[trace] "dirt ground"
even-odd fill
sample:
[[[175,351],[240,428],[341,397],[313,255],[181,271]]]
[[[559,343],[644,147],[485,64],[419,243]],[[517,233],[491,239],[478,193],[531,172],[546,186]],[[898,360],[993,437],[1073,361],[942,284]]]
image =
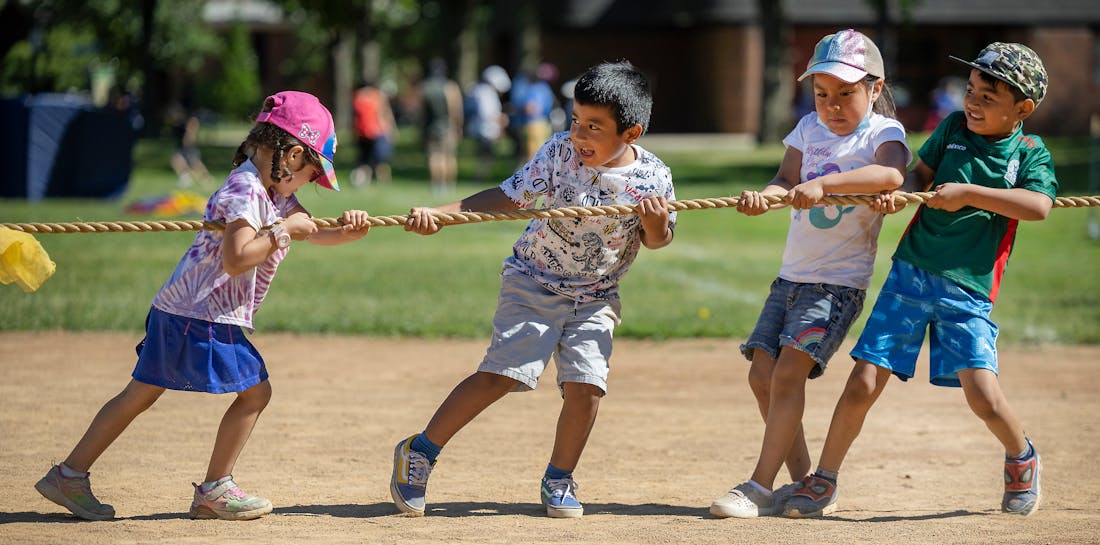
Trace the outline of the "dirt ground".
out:
[[[824,520],[714,519],[707,514],[709,503],[752,473],[763,427],[745,380],[747,365],[736,352],[738,340],[617,341],[609,392],[576,476],[587,514],[580,520],[548,520],[538,506],[538,482],[549,456],[560,401],[550,370],[535,392],[510,395],[486,411],[447,446],[429,482],[429,516],[415,519],[397,515],[387,492],[393,444],[422,427],[451,388],[471,371],[483,353],[485,340],[433,340],[257,335],[254,339],[268,363],[275,394],[234,471],[243,488],[273,500],[274,514],[251,522],[193,521],[187,517],[193,482],[202,478],[218,421],[231,397],[169,392],[151,409],[139,417],[92,469],[96,495],[116,507],[119,519],[107,522],[81,522],[38,495],[32,486],[53,462],[63,459],[101,405],[124,386],[133,367],[135,335],[46,332],[0,335],[0,543],[188,543],[245,542],[269,544],[402,543],[940,543],[1100,543],[1100,481],[1093,480],[1100,443],[1100,347],[1001,347],[1002,384],[1043,457],[1042,508],[1029,518],[1011,517],[998,512],[1002,486],[1001,447],[967,407],[960,391],[931,387],[923,375],[908,383],[893,381],[873,410],[842,471],[839,511]],[[825,376],[809,384],[805,427],[812,454],[820,451],[831,412],[851,364],[839,355]]]

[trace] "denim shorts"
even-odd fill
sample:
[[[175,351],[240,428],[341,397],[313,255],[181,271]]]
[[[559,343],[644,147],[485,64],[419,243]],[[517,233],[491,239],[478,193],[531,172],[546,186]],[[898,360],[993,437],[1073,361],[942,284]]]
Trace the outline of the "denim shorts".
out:
[[[950,280],[920,269],[905,261],[895,260],[861,336],[851,354],[853,358],[861,359],[889,370],[904,381],[914,376],[917,357],[928,331],[930,350],[929,380],[934,385],[959,387],[958,370],[971,368],[987,369],[998,374],[996,343],[998,328],[989,317],[994,304],[986,297],[962,287]]]
[[[756,349],[764,350],[774,359],[778,359],[781,347],[788,347],[802,351],[809,355],[816,364],[809,374],[809,378],[815,378],[823,374],[829,360],[838,349],[863,307],[866,291],[858,288],[822,283],[798,283],[778,278],[772,283],[769,295],[754,330],[748,339],[740,348],[744,356],[751,361]]]
[[[620,322],[620,303],[618,298],[588,302],[580,302],[548,290],[525,273],[503,274],[497,310],[494,316],[492,341],[478,370],[506,376],[520,382],[513,391],[533,390],[553,355],[556,364],[558,385],[568,382],[593,384],[606,393],[614,329]]]

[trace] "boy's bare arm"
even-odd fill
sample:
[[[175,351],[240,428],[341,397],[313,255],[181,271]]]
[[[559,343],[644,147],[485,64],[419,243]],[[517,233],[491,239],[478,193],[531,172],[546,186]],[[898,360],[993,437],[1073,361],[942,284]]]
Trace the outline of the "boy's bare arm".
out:
[[[936,194],[926,202],[926,206],[953,212],[967,206],[978,208],[1018,220],[1033,221],[1045,219],[1053,204],[1053,200],[1046,195],[1038,192],[1020,188],[999,189],[970,184],[944,183],[935,188]]]
[[[443,226],[436,223],[432,213],[484,212],[498,210],[511,210],[519,208],[499,187],[493,187],[479,192],[464,199],[436,207],[419,207],[411,209],[404,227],[406,231],[411,231],[426,235],[434,234],[440,230]]]

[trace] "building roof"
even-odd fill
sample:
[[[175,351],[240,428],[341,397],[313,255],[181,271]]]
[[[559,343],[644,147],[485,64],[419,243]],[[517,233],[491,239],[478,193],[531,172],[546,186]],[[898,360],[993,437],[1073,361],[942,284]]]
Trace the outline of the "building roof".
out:
[[[688,27],[705,24],[749,24],[758,21],[757,0],[681,0],[674,2],[663,0],[543,0],[544,13],[550,23],[569,28],[584,28],[603,25],[625,27]],[[916,24],[953,25],[1023,25],[1100,24],[1100,0],[1048,0],[1044,2],[1027,0],[912,0],[908,21]],[[785,7],[789,21],[796,24],[874,24],[877,15],[867,0],[796,0],[786,2]],[[899,0],[889,0],[891,21],[904,22]]]

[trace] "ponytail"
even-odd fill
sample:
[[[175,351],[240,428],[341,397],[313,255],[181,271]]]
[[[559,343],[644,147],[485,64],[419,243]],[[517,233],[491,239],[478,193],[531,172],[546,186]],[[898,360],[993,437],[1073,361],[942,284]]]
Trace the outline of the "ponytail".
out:
[[[879,96],[875,101],[873,105],[873,112],[883,116],[896,119],[896,106],[891,89],[883,78],[883,85]],[[863,80],[868,86],[872,91],[874,84],[881,79],[871,75],[867,75]]]

